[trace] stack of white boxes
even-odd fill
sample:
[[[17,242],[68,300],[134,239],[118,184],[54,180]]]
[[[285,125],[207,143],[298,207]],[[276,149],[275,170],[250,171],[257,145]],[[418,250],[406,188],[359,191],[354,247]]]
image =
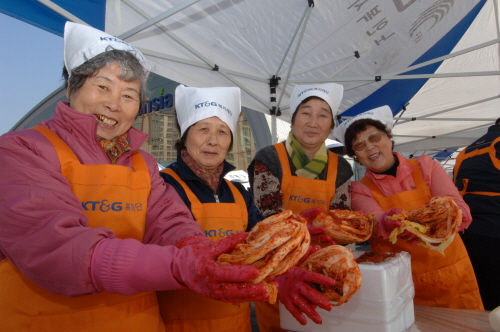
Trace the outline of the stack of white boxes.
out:
[[[280,302],[280,311],[281,327],[287,330],[301,332],[354,332],[359,331],[382,332],[402,332],[409,328],[414,322],[414,308],[413,304],[414,288],[411,273],[411,264],[410,255],[406,252],[402,252],[377,264],[373,263],[363,263],[359,264],[362,277],[362,285],[356,294],[346,303],[340,306],[334,306],[330,312],[317,308],[323,322],[320,326],[307,318],[307,326],[300,325]],[[354,251],[354,256],[358,257],[364,252]]]

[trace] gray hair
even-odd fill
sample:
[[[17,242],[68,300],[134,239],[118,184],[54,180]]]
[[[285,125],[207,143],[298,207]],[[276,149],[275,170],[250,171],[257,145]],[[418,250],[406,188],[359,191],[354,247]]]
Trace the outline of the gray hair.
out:
[[[81,65],[73,69],[70,77],[66,67],[63,68],[63,77],[65,81],[65,85],[70,95],[80,89],[83,85],[87,78],[96,75],[101,68],[107,67],[113,63],[117,63],[122,70],[121,75],[118,77],[128,82],[132,81],[139,80],[140,84],[140,105],[138,111],[142,108],[148,98],[149,92],[147,88],[148,71],[144,68],[135,56],[130,51],[110,49],[86,61]]]

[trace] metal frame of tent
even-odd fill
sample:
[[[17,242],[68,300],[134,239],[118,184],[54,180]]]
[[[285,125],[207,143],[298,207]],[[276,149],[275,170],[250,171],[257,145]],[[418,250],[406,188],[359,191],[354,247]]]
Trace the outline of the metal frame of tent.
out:
[[[122,0],[117,2],[117,6],[124,4],[128,6],[144,17],[146,21],[132,29],[116,36],[125,40],[154,25],[161,29],[180,45],[201,61],[194,61],[160,53],[139,47],[140,51],[147,55],[202,68],[211,71],[215,71],[250,95],[267,109],[271,117],[271,128],[273,143],[277,140],[277,128],[276,121],[282,110],[287,108],[280,105],[284,94],[287,83],[299,83],[334,82],[338,83],[347,82],[360,82],[347,89],[354,89],[374,82],[398,80],[460,77],[475,76],[500,76],[500,71],[482,71],[451,73],[410,75],[406,74],[411,71],[493,45],[500,45],[500,28],[498,10],[498,0],[490,0],[494,3],[497,32],[497,38],[474,46],[409,67],[399,71],[384,74],[373,77],[339,77],[335,75],[354,62],[368,50],[357,50],[350,54],[333,59],[323,63],[315,64],[313,68],[318,68],[337,61],[348,59],[348,62],[328,79],[314,80],[301,80],[292,78],[303,72],[292,72],[295,58],[300,47],[305,28],[314,5],[314,1],[306,0],[308,5],[305,9],[299,22],[296,26],[279,66],[274,73],[269,73],[270,79],[266,81],[261,78],[232,70],[223,67],[215,61],[198,52],[194,47],[186,43],[172,32],[166,29],[160,22],[202,0],[187,0],[176,6],[153,17],[148,14],[129,0]],[[447,114],[458,109],[487,102],[498,98],[498,95],[470,103],[445,109],[419,117],[404,117],[406,108],[396,111],[396,126],[415,120],[430,121],[450,121],[449,117],[435,118],[436,115]],[[238,77],[261,81],[270,84],[269,102],[260,96],[256,95],[236,78]],[[85,24],[82,20],[49,0],[36,0],[68,20]],[[288,68],[282,81],[284,83],[279,85],[281,66],[292,51],[292,64]],[[459,121],[493,122],[495,118],[479,118],[469,117],[453,119]],[[393,137],[417,138],[413,141],[422,141],[433,137],[422,135],[405,135],[396,133]],[[453,140],[460,131],[447,133],[447,137]],[[460,143],[456,145],[450,144],[449,148],[458,148],[465,145]],[[483,128],[485,124],[472,127],[472,129]],[[418,151],[406,151],[414,154]],[[340,120],[347,117],[340,115]],[[263,128],[253,128],[253,130],[260,130]],[[295,43],[295,49],[291,49]]]

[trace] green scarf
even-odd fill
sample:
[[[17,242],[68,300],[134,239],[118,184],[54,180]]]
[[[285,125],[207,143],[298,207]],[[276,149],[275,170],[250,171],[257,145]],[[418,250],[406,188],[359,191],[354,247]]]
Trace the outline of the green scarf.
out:
[[[325,143],[323,143],[316,153],[312,161],[309,158],[305,153],[300,143],[296,140],[291,131],[286,141],[286,149],[296,169],[296,174],[301,177],[312,179],[317,179],[319,175],[327,164],[328,159],[327,155],[327,151]]]

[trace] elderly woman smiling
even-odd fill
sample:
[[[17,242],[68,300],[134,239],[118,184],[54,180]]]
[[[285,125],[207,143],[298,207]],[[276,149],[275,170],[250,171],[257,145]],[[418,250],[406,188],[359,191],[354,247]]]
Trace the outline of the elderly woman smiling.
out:
[[[161,174],[167,183],[175,187],[181,197],[205,232],[206,236],[213,240],[223,238],[232,233],[249,231],[263,218],[254,203],[251,195],[242,185],[224,179],[224,175],[235,167],[224,160],[231,147],[241,108],[240,93],[239,88],[226,87],[208,88],[197,88],[180,85],[176,90],[175,97],[176,112],[182,138],[175,144],[178,151],[177,162],[164,169]],[[208,332],[226,331],[251,332],[249,300],[237,305],[224,303],[203,297],[189,290],[158,292],[159,303],[166,330],[178,330]],[[323,275],[293,268],[288,274],[273,278],[279,287],[278,296],[282,300],[289,295],[291,303],[296,289],[300,288],[295,279],[297,274],[306,276],[311,281],[330,284],[333,280]]]
[[[335,119],[343,94],[343,86],[332,83],[311,85],[296,85],[290,97],[290,109],[292,113],[291,130],[285,142],[266,147],[258,151],[248,169],[251,188],[257,205],[262,214],[267,217],[285,210],[292,210],[295,214],[310,209],[319,207],[322,209],[316,209],[316,214],[331,209],[350,209],[350,180],[353,174],[350,164],[343,158],[327,150],[325,142],[335,126]],[[265,303],[256,303],[256,309],[260,330],[264,332],[271,331],[280,331],[278,307]],[[322,227],[312,227],[308,224],[312,239],[323,244],[332,244],[331,239]],[[309,308],[308,316],[317,323],[321,323],[321,317],[314,311],[318,303],[313,304],[311,300],[300,295],[296,298],[303,299],[302,305],[297,308]],[[300,317],[298,310],[289,309],[303,325],[306,319]],[[312,288],[310,293],[316,292]],[[313,219],[313,215],[308,216]]]
[[[227,153],[231,150],[233,139],[241,109],[240,89],[235,87],[196,88],[179,85],[175,92],[175,104],[177,121],[181,135],[175,146],[178,153],[177,162],[162,171],[161,175],[167,183],[175,188],[208,238],[215,241],[234,233],[249,231],[255,224],[263,218],[254,203],[251,194],[239,183],[234,183],[223,178],[227,173],[235,168],[225,160]],[[189,290],[159,292],[158,296],[162,315],[167,330],[218,331],[250,331],[249,302],[235,305],[212,300]]]
[[[131,126],[145,98],[145,85],[148,74],[147,65],[141,53],[130,45],[101,31],[83,25],[67,22],[65,29],[65,78],[69,103],[60,102],[52,119],[42,122],[37,127],[8,133],[0,137],[0,171],[3,175],[0,182],[0,331],[164,331],[154,291],[190,288],[203,295],[223,301],[240,302],[244,299],[266,300],[268,296],[263,284],[248,284],[244,287],[239,283],[259,276],[259,270],[250,266],[221,266],[214,261],[221,254],[231,250],[244,239],[245,234],[215,242],[199,240],[194,245],[192,239],[203,238],[201,230],[173,188],[165,184],[159,175],[156,160],[152,155],[139,150],[148,136]]]
[[[424,205],[434,196],[450,196],[462,211],[463,216],[461,229],[467,228],[471,221],[469,208],[459,194],[450,177],[439,163],[426,155],[413,159],[405,159],[398,153],[393,152],[392,130],[393,122],[393,113],[387,105],[358,115],[343,122],[335,129],[334,134],[339,141],[344,143],[348,155],[354,157],[367,169],[363,178],[352,183],[352,207],[368,213],[373,213],[378,220],[376,230],[377,236],[372,236],[370,243],[371,250],[377,252],[395,252],[406,251],[411,254],[412,275],[415,288],[414,304],[452,308],[484,310],[470,260],[460,237],[456,236],[443,255],[435,251],[414,244],[415,236],[407,231],[401,234],[394,245],[388,240],[388,236],[394,228],[400,226],[402,222],[390,220],[389,216],[399,213],[400,209],[411,210]]]

